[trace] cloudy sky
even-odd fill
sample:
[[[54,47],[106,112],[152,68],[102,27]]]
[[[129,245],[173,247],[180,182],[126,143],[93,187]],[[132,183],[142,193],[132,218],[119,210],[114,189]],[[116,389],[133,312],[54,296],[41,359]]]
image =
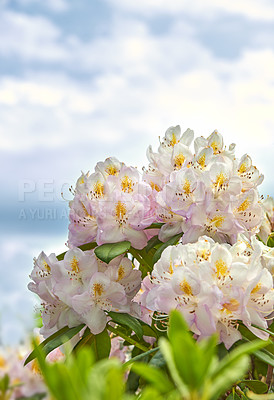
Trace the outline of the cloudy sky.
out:
[[[48,252],[62,252],[67,238],[67,202],[59,195],[63,190],[65,199],[69,199],[68,186],[74,183],[81,171],[92,171],[96,162],[112,155],[129,164],[140,167],[146,163],[145,150],[150,143],[157,148],[158,139],[169,126],[179,124],[185,129],[191,127],[197,135],[208,135],[216,128],[222,133],[226,144],[236,142],[236,155],[250,154],[254,163],[266,175],[260,193],[273,195],[274,176],[272,172],[274,141],[274,0],[240,0],[233,2],[226,0],[137,0],[0,0],[0,148],[1,214],[0,247],[1,253],[0,276],[0,338],[5,343],[18,341],[31,324],[35,300],[26,288],[33,258],[43,249]]]

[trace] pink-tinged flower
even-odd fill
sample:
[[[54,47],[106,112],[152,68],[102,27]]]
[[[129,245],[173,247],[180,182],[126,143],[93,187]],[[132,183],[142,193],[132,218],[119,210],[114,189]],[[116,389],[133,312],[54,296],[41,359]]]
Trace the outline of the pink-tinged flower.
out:
[[[257,243],[253,242],[253,249],[250,254],[246,254],[247,242],[241,236],[234,245],[216,243],[210,238],[205,236],[200,238],[196,243],[180,244],[176,246],[170,246],[164,250],[160,259],[155,265],[151,277],[151,285],[147,286],[145,293],[145,304],[148,309],[155,312],[168,314],[172,309],[178,309],[184,316],[191,330],[200,338],[210,335],[215,332],[219,333],[220,340],[228,348],[241,337],[240,333],[237,328],[238,321],[242,321],[254,334],[265,339],[266,335],[259,332],[251,326],[256,325],[263,328],[267,326],[266,319],[273,309],[274,299],[273,282],[271,274],[262,264],[262,251]]]
[[[101,332],[105,328],[107,321],[107,316],[105,312],[113,309],[119,311],[129,311],[125,291],[123,286],[116,282],[111,281],[104,273],[96,272],[92,277],[88,285],[87,284],[83,293],[72,296],[72,308],[79,314],[90,329],[92,333],[97,334]]]
[[[149,167],[144,174],[144,179],[151,185],[156,203],[155,209],[157,221],[164,223],[160,231],[159,236],[162,241],[167,241],[173,234],[184,232],[183,243],[197,240],[200,235],[206,234],[211,236],[216,240],[234,243],[237,234],[247,231],[251,234],[257,233],[262,221],[262,207],[256,187],[262,182],[263,177],[252,164],[250,157],[246,155],[239,160],[234,156],[235,145],[230,145],[228,149],[224,145],[222,134],[215,131],[207,138],[202,137],[196,138],[194,142],[195,154],[192,153],[189,147],[193,138],[193,132],[187,131],[184,135],[186,140],[182,141],[179,136],[180,131],[178,127],[171,127],[167,132],[159,148],[157,153],[153,153],[152,148],[148,150]]]
[[[240,159],[237,170],[238,174],[241,179],[244,191],[245,190],[253,189],[255,188],[262,183],[264,177],[263,175],[259,173],[258,169],[254,166],[252,165],[252,161],[250,157],[246,154]]]
[[[26,366],[24,366],[24,360],[31,351],[31,347],[28,343],[20,346],[5,348],[0,348],[0,379],[6,374],[9,376],[11,389],[6,393],[5,399],[14,400],[24,398],[29,398],[43,393],[47,394],[47,389],[40,373],[37,361],[33,361]]]
[[[73,327],[83,323],[87,325],[95,335],[105,328],[107,320],[107,311],[126,312],[131,312],[135,306],[132,300],[140,288],[141,282],[141,271],[137,270],[129,259],[122,256],[116,257],[107,265],[96,257],[94,251],[83,252],[78,248],[72,248],[65,255],[64,260],[58,261],[54,254],[48,257],[43,253],[36,259],[32,274],[34,281],[28,284],[29,289],[38,295],[42,299],[41,310],[43,325],[41,333],[46,337],[65,326]],[[50,264],[50,274],[41,273],[39,267],[49,269],[45,263]]]
[[[147,242],[147,237],[143,230],[153,222],[155,221],[155,201],[152,195],[152,189],[149,184],[141,180],[140,175],[136,168],[126,166],[114,158],[110,158],[103,162],[99,162],[95,168],[95,172],[89,176],[79,177],[78,182],[85,181],[78,191],[79,182],[76,186],[74,199],[70,203],[69,247],[76,246],[90,242],[95,241],[99,244],[129,240],[134,247],[140,248],[145,246]]]
[[[126,240],[130,241],[133,247],[140,249],[146,245],[147,241],[147,237],[144,232],[143,229],[151,224],[154,220],[154,211],[151,207],[151,203],[148,197],[138,194],[134,195],[117,191],[112,194],[112,199],[100,204],[98,215],[98,226],[101,228],[98,230],[97,243],[99,244],[117,242]]]
[[[264,217],[262,223],[260,227],[259,236],[264,242],[265,243],[267,243],[268,236],[274,231],[274,200],[271,196],[266,196],[268,197],[261,202],[263,209]]]

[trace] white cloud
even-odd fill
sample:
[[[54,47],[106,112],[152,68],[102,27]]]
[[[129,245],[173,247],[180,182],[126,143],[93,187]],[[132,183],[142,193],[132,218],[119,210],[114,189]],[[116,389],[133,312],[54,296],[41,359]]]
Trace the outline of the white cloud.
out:
[[[48,19],[42,16],[31,16],[26,14],[5,10],[0,13],[0,49],[1,57],[5,57],[10,56],[19,57],[24,60],[38,60],[46,62],[59,61],[65,61],[68,55],[67,51],[61,43],[61,31]]]
[[[115,7],[119,7],[124,10],[144,15],[166,14],[175,15],[191,15],[195,17],[214,18],[220,14],[238,14],[250,19],[259,20],[274,20],[274,5],[272,0],[239,0],[235,1],[227,0],[195,0],[191,1],[185,0],[140,0],[136,1],[132,0],[106,0]]]

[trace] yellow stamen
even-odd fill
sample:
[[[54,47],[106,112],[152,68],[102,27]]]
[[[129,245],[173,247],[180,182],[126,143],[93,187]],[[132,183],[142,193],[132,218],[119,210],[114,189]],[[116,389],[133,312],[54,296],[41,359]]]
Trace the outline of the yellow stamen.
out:
[[[217,142],[213,141],[215,142],[212,142],[211,146],[214,152],[214,154],[217,154],[218,152],[218,148],[219,150]]]
[[[247,198],[238,208],[238,210],[237,208],[238,212],[240,212],[244,211],[249,207],[250,203]]]
[[[205,167],[205,154],[203,154],[198,160],[199,165],[203,168]]]
[[[104,193],[104,187],[103,183],[98,180],[94,185],[94,186],[93,190],[97,197],[103,197]]]
[[[217,215],[211,219],[211,223],[214,223],[217,228],[221,227],[224,221],[224,217],[220,215]]]
[[[111,175],[116,176],[118,173],[119,172],[117,168],[113,165],[109,165],[105,170],[105,172],[109,175]]]
[[[124,176],[124,177],[121,182],[121,187],[122,191],[126,192],[128,193],[133,192],[133,187],[132,178],[131,180],[128,176]]]
[[[184,191],[188,196],[191,192],[191,185],[189,180],[187,179],[185,179],[185,184],[184,182],[183,189]]]
[[[118,281],[120,281],[125,275],[125,270],[123,266],[120,266],[118,270]]]
[[[156,190],[158,192],[161,190],[159,186],[155,183],[151,181],[150,184],[151,188]]]
[[[103,284],[99,283],[95,283],[94,285],[93,283],[93,291],[95,297],[100,296],[104,293]]]
[[[226,180],[226,177],[225,176],[222,172],[218,175],[217,176],[215,184],[217,186],[222,186]]]
[[[79,273],[80,269],[79,271],[79,265],[78,261],[75,256],[74,256],[70,263],[71,269],[73,272],[78,273]]]
[[[253,289],[251,292],[253,294],[257,293],[261,288],[262,286],[263,285],[259,282]]]
[[[126,214],[126,209],[125,204],[120,201],[118,201],[116,205],[115,211],[116,217],[119,220],[123,219]]]
[[[172,261],[170,261],[169,269],[168,271],[172,276],[173,272]]]
[[[94,219],[94,217],[88,213],[88,212],[84,204],[82,203],[84,202],[80,202],[84,212],[86,215],[88,217],[92,219]]]
[[[239,169],[238,170],[239,174],[242,174],[246,172],[247,168],[246,163],[242,163]]]
[[[51,272],[51,268],[50,267],[46,261],[43,261],[44,268],[48,271],[46,272]]]
[[[174,164],[176,169],[180,169],[183,166],[185,159],[184,155],[180,153],[181,154],[177,154],[179,155],[175,156],[174,160]]]
[[[240,303],[235,299],[231,299],[230,302],[226,303],[223,304],[223,310],[227,310],[230,313],[234,311],[237,311],[239,307]]]
[[[192,296],[193,295],[191,286],[190,285],[186,280],[185,278],[180,284],[180,288],[183,292],[189,296]]]
[[[220,259],[216,261],[215,265],[216,269],[216,273],[218,277],[221,276],[225,276],[227,272],[228,268],[227,269],[227,264],[221,259]]]
[[[172,138],[170,142],[171,146],[173,147],[179,142],[176,140],[176,136],[175,133],[172,133]]]

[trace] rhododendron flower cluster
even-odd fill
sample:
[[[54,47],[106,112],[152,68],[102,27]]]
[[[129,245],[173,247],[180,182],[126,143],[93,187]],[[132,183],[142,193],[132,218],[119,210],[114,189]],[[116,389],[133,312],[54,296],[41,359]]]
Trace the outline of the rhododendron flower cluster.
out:
[[[148,184],[141,180],[140,174],[136,168],[126,166],[115,158],[109,158],[104,162],[100,162],[96,165],[94,174],[83,174],[78,180],[76,185],[74,198],[70,203],[69,245],[76,246],[89,242],[95,241],[99,244],[128,240],[132,243],[133,246],[139,249],[143,248],[147,242],[147,236],[143,230],[151,224],[155,219],[154,214],[153,204],[150,197],[152,190]]]
[[[131,261],[125,257],[117,257],[108,265],[99,260],[92,251],[84,252],[78,248],[69,250],[60,262],[53,253],[48,257],[42,252],[35,261],[33,270],[30,276],[33,281],[28,286],[30,290],[39,295],[42,300],[42,316],[44,324],[41,333],[46,337],[66,325],[72,327],[83,323],[87,325],[92,333],[98,334],[105,328],[107,321],[107,311],[112,311],[130,313],[133,306],[132,299],[140,288],[141,280],[141,271],[134,269]]]
[[[63,255],[41,253],[34,263],[29,289],[38,295],[42,301],[43,336],[47,337],[64,327],[86,326],[93,335],[110,333],[118,344],[123,337],[126,345],[139,342],[139,350],[145,351],[148,345],[156,347],[158,338],[152,328],[159,329],[154,322],[162,317],[168,325],[168,313],[175,308],[180,310],[197,340],[217,332],[221,341],[228,348],[241,337],[238,324],[244,325],[257,336],[263,339],[268,337],[266,330],[273,311],[274,295],[273,289],[274,247],[270,247],[269,236],[274,228],[274,201],[269,197],[263,201],[257,189],[264,177],[253,164],[249,155],[245,154],[240,158],[235,157],[235,144],[225,147],[222,135],[216,130],[206,138],[202,136],[194,139],[194,132],[189,129],[182,133],[179,126],[168,128],[156,153],[149,147],[147,153],[149,164],[141,176],[136,168],[124,164],[113,157],[97,163],[94,173],[82,173],[71,193],[68,244],[69,250]],[[82,340],[83,332],[78,332],[77,340]]]
[[[268,325],[264,317],[272,312],[274,302],[272,277],[269,271],[263,267],[260,259],[262,252],[259,246],[249,256],[246,251],[247,247],[246,243],[239,239],[233,246],[216,243],[212,239],[203,235],[195,244],[179,244],[175,246],[170,246],[163,251],[161,259],[155,264],[152,274],[152,286],[145,295],[145,305],[151,310],[167,314],[173,309],[180,310],[194,333],[201,338],[219,331],[220,339],[228,348],[242,336],[237,329],[237,325],[240,320],[259,337],[266,338],[266,334],[258,329],[252,327],[252,324],[266,329]]]
[[[238,233],[244,232],[252,234],[257,232],[263,217],[263,210],[260,203],[257,187],[263,180],[263,176],[252,163],[251,158],[246,154],[239,159],[235,158],[234,153],[235,145],[230,145],[228,149],[224,146],[222,135],[215,131],[207,138],[201,137],[196,138],[194,142],[195,154],[190,149],[190,145],[193,139],[194,133],[189,129],[181,135],[181,128],[177,126],[168,129],[163,140],[160,144],[158,152],[154,153],[150,146],[147,153],[150,163],[148,169],[144,171],[144,180],[148,182],[155,191],[157,221],[164,223],[158,236],[163,242],[177,233],[184,232],[183,239],[184,243],[193,242],[197,240],[199,236],[205,234],[221,242],[234,242]]]

